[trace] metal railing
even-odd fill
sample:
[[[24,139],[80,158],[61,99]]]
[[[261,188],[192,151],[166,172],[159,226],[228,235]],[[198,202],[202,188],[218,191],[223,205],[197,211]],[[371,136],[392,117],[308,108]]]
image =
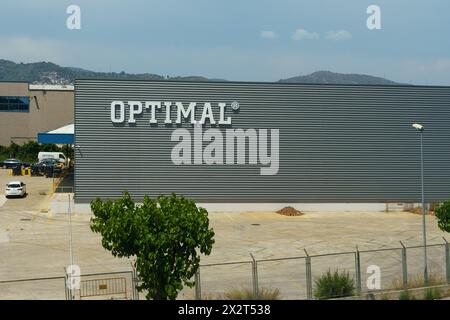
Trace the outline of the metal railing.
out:
[[[66,288],[68,300],[95,299],[128,299],[137,300],[136,291],[135,274],[133,269],[128,271],[123,271],[103,273],[98,273],[82,274],[78,276],[79,284],[78,288],[73,288],[68,284],[74,279],[67,275],[66,276]]]
[[[72,186],[57,186],[54,191],[54,193],[74,193],[74,187]]]

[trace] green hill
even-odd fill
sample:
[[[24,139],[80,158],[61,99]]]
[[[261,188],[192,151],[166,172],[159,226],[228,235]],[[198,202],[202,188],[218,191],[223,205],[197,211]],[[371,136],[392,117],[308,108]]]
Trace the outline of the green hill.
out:
[[[200,76],[170,77],[165,77],[160,75],[149,73],[132,74],[123,72],[96,72],[79,68],[71,67],[62,67],[56,64],[49,62],[23,63],[17,63],[7,60],[0,59],[0,81],[24,81],[35,84],[73,84],[75,79],[80,78],[111,79],[120,79],[129,80],[133,79],[140,80],[173,80],[196,81],[225,81],[220,79],[210,79]],[[292,77],[287,79],[282,79],[277,82],[286,83],[306,83],[329,84],[355,84],[366,85],[370,84],[387,85],[398,85],[398,83],[382,78],[368,75],[335,73],[328,71],[318,71],[309,75]]]
[[[328,71],[318,71],[308,75],[302,76],[298,76],[286,79],[279,80],[279,82],[286,83],[299,83],[322,84],[348,84],[371,85],[401,85],[398,83],[379,77],[361,74],[347,74],[335,73]]]

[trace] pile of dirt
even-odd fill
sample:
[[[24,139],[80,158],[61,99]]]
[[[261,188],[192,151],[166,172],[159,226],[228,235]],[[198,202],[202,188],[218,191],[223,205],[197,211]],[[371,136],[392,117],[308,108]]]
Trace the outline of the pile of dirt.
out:
[[[285,207],[275,212],[281,215],[290,216],[302,216],[303,214],[303,213],[292,207],[288,206],[289,207]]]

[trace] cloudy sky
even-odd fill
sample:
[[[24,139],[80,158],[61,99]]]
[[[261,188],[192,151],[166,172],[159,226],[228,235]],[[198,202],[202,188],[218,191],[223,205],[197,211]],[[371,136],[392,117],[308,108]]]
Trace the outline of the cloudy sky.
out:
[[[0,6],[2,14],[0,21],[0,58],[21,62],[51,61],[64,66],[80,67],[92,70],[138,73],[146,72],[174,76],[200,75],[231,80],[271,81],[321,70],[348,73],[364,73],[388,78],[395,81],[418,84],[450,85],[450,1],[446,0],[201,0],[97,0],[93,1],[79,0],[2,0]],[[73,4],[81,7],[81,30],[70,30],[66,27],[67,7]],[[377,4],[381,9],[381,30],[369,30],[366,25],[368,5]]]

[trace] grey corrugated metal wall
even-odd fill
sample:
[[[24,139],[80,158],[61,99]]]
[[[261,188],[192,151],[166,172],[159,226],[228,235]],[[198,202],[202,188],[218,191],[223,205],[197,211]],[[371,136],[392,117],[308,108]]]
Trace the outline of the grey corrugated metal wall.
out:
[[[77,202],[87,202],[98,196],[104,198],[116,198],[126,189],[138,200],[145,194],[154,195],[173,192],[192,197],[198,201],[211,202],[357,202],[418,201],[420,197],[420,172],[419,135],[410,125],[415,122],[422,123],[426,129],[424,134],[426,201],[436,201],[450,198],[450,87],[395,86],[306,85],[263,83],[76,80],[75,130],[77,147],[75,183]],[[113,100],[166,101],[227,103],[227,115],[233,116],[232,128],[280,128],[280,169],[276,176],[260,176],[260,166],[224,165],[173,165],[170,156],[175,142],[171,142],[171,133],[177,126],[167,127],[162,122],[163,112],[157,116],[160,121],[156,127],[149,124],[149,112],[138,118],[135,126],[113,126],[110,117],[110,105]],[[240,103],[239,114],[232,114],[228,104],[235,100]],[[183,123],[183,127],[192,129],[192,125]]]

